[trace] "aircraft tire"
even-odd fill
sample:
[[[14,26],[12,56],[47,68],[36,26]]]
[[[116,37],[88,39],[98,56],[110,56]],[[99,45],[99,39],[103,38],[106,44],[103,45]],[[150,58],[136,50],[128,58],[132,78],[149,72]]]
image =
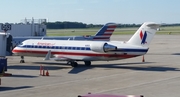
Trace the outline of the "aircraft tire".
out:
[[[76,62],[71,62],[71,66],[73,67],[77,67],[78,65],[78,63]]]
[[[67,65],[71,65],[71,62],[69,61],[67,61]]]
[[[87,66],[91,66],[91,61],[84,61],[85,65]]]
[[[25,61],[24,60],[20,60],[20,63],[25,63]]]

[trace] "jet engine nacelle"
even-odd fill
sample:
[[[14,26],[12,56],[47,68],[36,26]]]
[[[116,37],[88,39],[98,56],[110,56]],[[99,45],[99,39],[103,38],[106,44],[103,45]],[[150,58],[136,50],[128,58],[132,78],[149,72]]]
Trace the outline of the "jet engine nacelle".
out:
[[[97,42],[93,43],[90,45],[91,50],[97,52],[108,52],[113,50],[117,50],[117,47],[109,44],[105,42],[98,42],[96,43]]]

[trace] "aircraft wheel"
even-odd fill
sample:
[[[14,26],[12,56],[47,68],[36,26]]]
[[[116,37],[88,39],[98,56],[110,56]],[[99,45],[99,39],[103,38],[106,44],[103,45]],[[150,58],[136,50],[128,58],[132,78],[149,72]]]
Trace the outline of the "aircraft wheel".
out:
[[[24,60],[20,60],[20,63],[25,63],[25,61]]]
[[[70,65],[72,63],[69,61],[67,61],[67,64]]]
[[[84,61],[85,65],[87,66],[91,66],[91,61]]]
[[[77,67],[78,65],[78,63],[76,62],[71,62],[71,66],[73,67]]]

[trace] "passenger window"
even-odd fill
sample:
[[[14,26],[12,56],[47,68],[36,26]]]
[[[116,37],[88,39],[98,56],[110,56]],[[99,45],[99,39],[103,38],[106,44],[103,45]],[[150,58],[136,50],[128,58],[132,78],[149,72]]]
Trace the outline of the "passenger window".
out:
[[[84,47],[82,47],[81,50],[84,50]]]
[[[69,50],[71,50],[71,47],[68,47]]]
[[[90,48],[86,47],[86,50],[90,50]]]
[[[77,47],[77,50],[80,50],[80,47]]]

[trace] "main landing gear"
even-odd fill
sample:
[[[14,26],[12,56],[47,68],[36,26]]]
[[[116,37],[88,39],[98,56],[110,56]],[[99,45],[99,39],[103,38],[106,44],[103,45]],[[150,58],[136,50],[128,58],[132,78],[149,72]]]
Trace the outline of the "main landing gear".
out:
[[[78,65],[78,63],[76,62],[70,62],[70,65],[73,67],[77,67]]]
[[[91,66],[91,61],[84,61],[85,65],[87,66]]]
[[[77,67],[78,65],[78,63],[74,61],[68,61],[67,64],[69,64],[73,67]],[[84,61],[85,65],[87,66],[91,66],[91,61]]]
[[[25,63],[24,58],[24,56],[21,56],[20,64],[21,63]]]

